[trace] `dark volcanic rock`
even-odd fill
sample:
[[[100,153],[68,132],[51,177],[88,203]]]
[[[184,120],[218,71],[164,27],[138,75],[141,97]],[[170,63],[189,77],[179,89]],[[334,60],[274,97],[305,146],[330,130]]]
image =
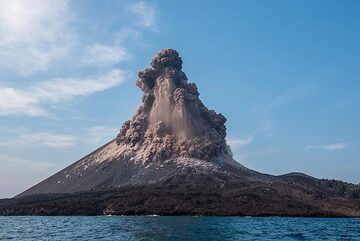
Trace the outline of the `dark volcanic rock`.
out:
[[[131,120],[125,122],[116,138],[68,167],[22,193],[13,199],[0,200],[0,215],[70,215],[137,214],[188,215],[256,215],[311,216],[360,216],[359,193],[360,188],[356,185],[326,180],[321,180],[299,173],[295,173],[279,176],[266,175],[249,169],[234,161],[230,149],[226,143],[226,117],[206,108],[199,98],[199,93],[195,84],[189,82],[182,68],[182,60],[177,51],[169,48],[159,52],[153,59],[150,67],[139,72],[136,84],[143,92],[142,103]]]
[[[206,175],[194,175],[190,177],[178,176],[172,180],[150,185],[144,185],[126,186],[114,189],[108,189],[100,191],[68,194],[54,194],[27,196],[22,198],[0,201],[0,215],[125,215],[230,215],[253,216],[295,216],[318,217],[360,217],[360,199],[350,199],[338,196],[334,190],[322,187],[318,181],[310,185],[296,185],[280,181],[271,183],[242,181],[216,175],[210,178]]]

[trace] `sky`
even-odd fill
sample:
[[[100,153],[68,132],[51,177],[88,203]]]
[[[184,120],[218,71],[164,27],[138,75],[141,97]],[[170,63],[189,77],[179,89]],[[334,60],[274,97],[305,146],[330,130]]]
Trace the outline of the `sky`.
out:
[[[320,178],[338,179],[355,183],[360,183],[360,27],[360,1],[282,1],[278,0],[218,1],[185,1],[61,0],[0,0],[0,198],[11,197],[60,170],[115,137],[123,122],[132,117],[141,100],[141,91],[135,86],[136,72],[148,66],[153,56],[161,49],[172,48],[178,50],[184,61],[183,70],[191,81],[198,85],[201,99],[207,107],[223,114],[227,119],[227,139],[236,160],[242,164],[257,171],[278,175],[293,172],[301,172]]]

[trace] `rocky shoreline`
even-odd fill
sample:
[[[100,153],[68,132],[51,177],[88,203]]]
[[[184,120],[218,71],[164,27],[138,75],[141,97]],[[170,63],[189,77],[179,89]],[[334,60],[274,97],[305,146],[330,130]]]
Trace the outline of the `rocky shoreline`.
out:
[[[305,217],[360,217],[360,199],[339,196],[335,190],[329,188],[320,190],[316,185],[308,186],[291,184],[286,181],[281,181],[271,184],[256,182],[229,182],[225,184],[216,183],[203,177],[197,184],[181,183],[164,183],[152,185],[128,186],[114,189],[66,194],[43,194],[11,199],[0,199],[0,215],[43,215],[47,216],[68,215],[158,215],[166,216],[189,215],[244,216],[282,216]]]

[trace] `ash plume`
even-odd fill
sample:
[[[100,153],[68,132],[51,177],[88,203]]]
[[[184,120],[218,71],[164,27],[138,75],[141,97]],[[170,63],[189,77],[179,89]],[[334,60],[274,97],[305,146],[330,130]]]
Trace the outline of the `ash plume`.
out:
[[[127,146],[126,155],[135,156],[144,160],[165,160],[178,157],[187,157],[196,158],[204,160],[211,160],[221,155],[232,155],[225,142],[226,132],[225,124],[226,118],[222,115],[206,108],[199,98],[199,93],[197,87],[194,83],[188,83],[188,79],[186,75],[182,70],[182,59],[176,50],[172,49],[163,49],[152,59],[151,67],[146,68],[138,73],[137,86],[143,91],[142,104],[138,109],[132,119],[124,123],[116,139],[116,143],[120,146]]]

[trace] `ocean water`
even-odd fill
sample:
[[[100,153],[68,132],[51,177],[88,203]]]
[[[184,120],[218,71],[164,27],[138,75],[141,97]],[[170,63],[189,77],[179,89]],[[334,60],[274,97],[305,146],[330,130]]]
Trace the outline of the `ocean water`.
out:
[[[250,240],[360,240],[360,219],[322,218],[297,218],[261,217],[170,217],[148,216],[135,216],[131,217],[117,216],[73,217],[38,217],[0,217],[0,240],[167,240],[171,241],[178,240]]]

